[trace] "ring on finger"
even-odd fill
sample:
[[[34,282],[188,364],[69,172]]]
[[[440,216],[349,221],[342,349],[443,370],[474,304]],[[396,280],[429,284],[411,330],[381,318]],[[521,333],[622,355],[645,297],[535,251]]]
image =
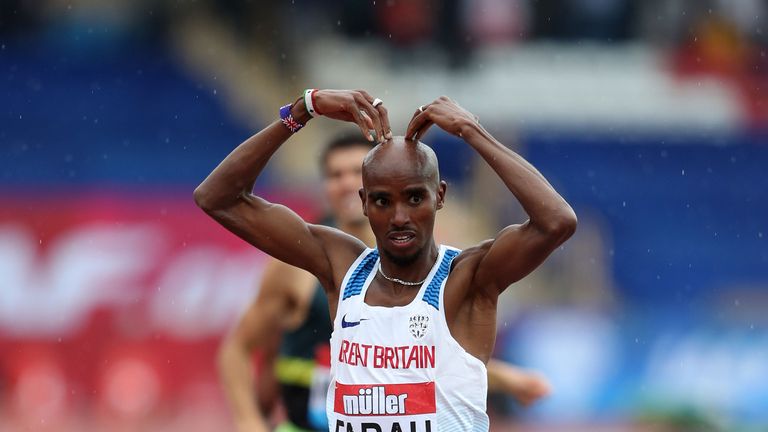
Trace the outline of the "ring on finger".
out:
[[[422,112],[424,112],[424,105],[422,105],[418,107],[418,111],[421,113]]]
[[[384,103],[383,102],[381,99],[377,98],[376,97],[372,103],[372,106],[375,108]]]

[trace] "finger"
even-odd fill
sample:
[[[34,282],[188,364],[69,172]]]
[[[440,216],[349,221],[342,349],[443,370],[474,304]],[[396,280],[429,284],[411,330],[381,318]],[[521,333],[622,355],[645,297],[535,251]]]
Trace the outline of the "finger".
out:
[[[364,137],[365,137],[370,141],[374,141],[373,137],[370,133],[370,127],[366,124],[370,123],[370,119],[368,122],[364,119],[363,115],[356,106],[353,106],[351,110],[349,111],[353,118],[355,122],[359,127]]]
[[[378,111],[371,104],[366,104],[360,108],[362,108],[361,114],[368,120],[371,129],[374,131],[376,140],[379,142],[383,140],[384,135],[381,124],[380,117]]]
[[[419,112],[417,111],[414,116],[409,123],[406,132],[406,138],[413,139],[418,139],[418,137],[422,136],[428,127],[431,126],[431,121],[429,118],[429,111]]]
[[[386,109],[380,109],[381,105],[384,104],[382,100],[374,97],[364,90],[357,90],[374,109],[378,111],[382,134],[380,135],[384,138],[391,138],[392,136],[389,124],[388,114]]]
[[[366,126],[369,130],[375,130],[374,124],[373,121],[367,113],[363,111],[360,111],[362,117],[365,122]]]
[[[414,137],[414,140],[418,141],[426,134],[430,127],[434,124],[432,121],[429,121],[426,123],[419,129]]]
[[[366,91],[359,88],[357,91],[373,109],[378,111],[380,128],[375,129],[378,137],[382,137],[381,140],[385,137],[387,132],[389,131],[388,127],[385,127],[385,124],[388,125],[388,118],[385,116],[382,117],[381,112],[378,107],[373,105],[376,99]],[[375,118],[375,115],[370,118]]]
[[[375,98],[368,93],[367,91],[360,89],[356,91],[365,98],[368,102],[372,104]]]
[[[377,111],[378,110],[381,121],[381,126],[384,132],[384,137],[387,139],[392,139],[393,137],[389,120],[388,115],[388,110],[385,108],[383,102],[376,107]]]
[[[432,104],[425,104],[427,105],[423,105],[419,106],[413,114],[411,120],[411,121],[425,111],[428,106]]]
[[[411,127],[411,123],[413,123],[414,119],[419,116],[422,112],[422,107],[419,107],[413,114],[408,124],[405,135],[406,138],[411,138],[412,136]]]
[[[355,99],[358,104],[359,108],[369,117],[372,122],[372,128],[376,133],[377,142],[383,140],[384,134],[382,127],[379,113],[377,109],[372,106],[372,105],[364,96],[360,95],[360,97]]]

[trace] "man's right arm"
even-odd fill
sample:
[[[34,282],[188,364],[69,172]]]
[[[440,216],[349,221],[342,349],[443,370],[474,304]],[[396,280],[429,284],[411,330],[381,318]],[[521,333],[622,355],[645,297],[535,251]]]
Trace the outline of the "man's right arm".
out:
[[[333,285],[333,260],[327,253],[326,243],[333,242],[335,251],[348,251],[354,256],[365,247],[360,241],[335,229],[308,224],[287,207],[272,203],[251,193],[257,178],[275,151],[291,136],[291,132],[279,121],[275,121],[264,129],[247,140],[230,153],[196,189],[194,195],[196,203],[208,214],[229,230],[268,254],[291,265],[304,269],[315,275],[327,287]],[[317,92],[316,108],[327,117],[356,123],[367,135],[369,129],[375,129],[379,137],[389,128],[383,106],[371,107],[372,98],[366,92],[322,90]],[[303,100],[299,99],[293,106],[292,114],[297,121],[306,124],[310,118]]]
[[[276,121],[248,139],[231,152],[195,190],[194,197],[196,202],[205,212],[230,231],[273,257],[305,269],[323,278],[324,283],[330,282],[331,273],[330,264],[320,241],[318,231],[287,207],[272,203],[251,193],[257,178],[275,151],[292,135],[280,121]],[[300,109],[295,109],[298,122],[307,122],[310,116]]]

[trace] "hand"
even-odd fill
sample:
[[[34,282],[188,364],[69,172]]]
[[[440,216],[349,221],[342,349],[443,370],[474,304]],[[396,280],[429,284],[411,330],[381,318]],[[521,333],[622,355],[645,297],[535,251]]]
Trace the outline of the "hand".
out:
[[[381,142],[392,137],[387,111],[382,102],[376,108],[372,104],[376,99],[363,90],[318,90],[315,94],[315,105],[316,111],[327,117],[348,122],[356,123],[365,137],[370,141],[375,141],[369,130],[375,130],[377,142]]]
[[[542,375],[536,372],[524,370],[518,371],[508,371],[502,378],[501,386],[504,392],[510,395],[519,403],[524,406],[528,406],[549,395],[552,390],[551,385],[547,379]]]
[[[452,135],[461,136],[462,132],[462,127],[469,123],[474,124],[478,123],[478,117],[463,108],[446,96],[442,96],[430,104],[421,106],[414,114],[407,128],[405,136],[410,139],[419,140],[433,124],[434,124]]]
[[[546,378],[539,374],[534,372],[530,372],[525,376],[521,378],[522,383],[518,389],[513,394],[516,400],[524,406],[528,406],[549,395],[552,391],[550,383]]]
[[[551,386],[547,379],[538,372],[526,370],[497,359],[491,358],[487,364],[488,380],[488,387],[490,392],[502,392],[511,396],[522,405],[527,406],[551,393]]]

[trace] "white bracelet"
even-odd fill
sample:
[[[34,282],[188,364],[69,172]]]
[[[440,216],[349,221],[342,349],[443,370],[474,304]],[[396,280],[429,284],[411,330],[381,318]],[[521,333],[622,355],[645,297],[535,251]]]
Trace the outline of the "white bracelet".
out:
[[[315,117],[320,114],[317,113],[312,100],[312,93],[318,91],[315,89],[306,89],[304,92],[304,100],[306,108],[308,112],[312,117]]]

